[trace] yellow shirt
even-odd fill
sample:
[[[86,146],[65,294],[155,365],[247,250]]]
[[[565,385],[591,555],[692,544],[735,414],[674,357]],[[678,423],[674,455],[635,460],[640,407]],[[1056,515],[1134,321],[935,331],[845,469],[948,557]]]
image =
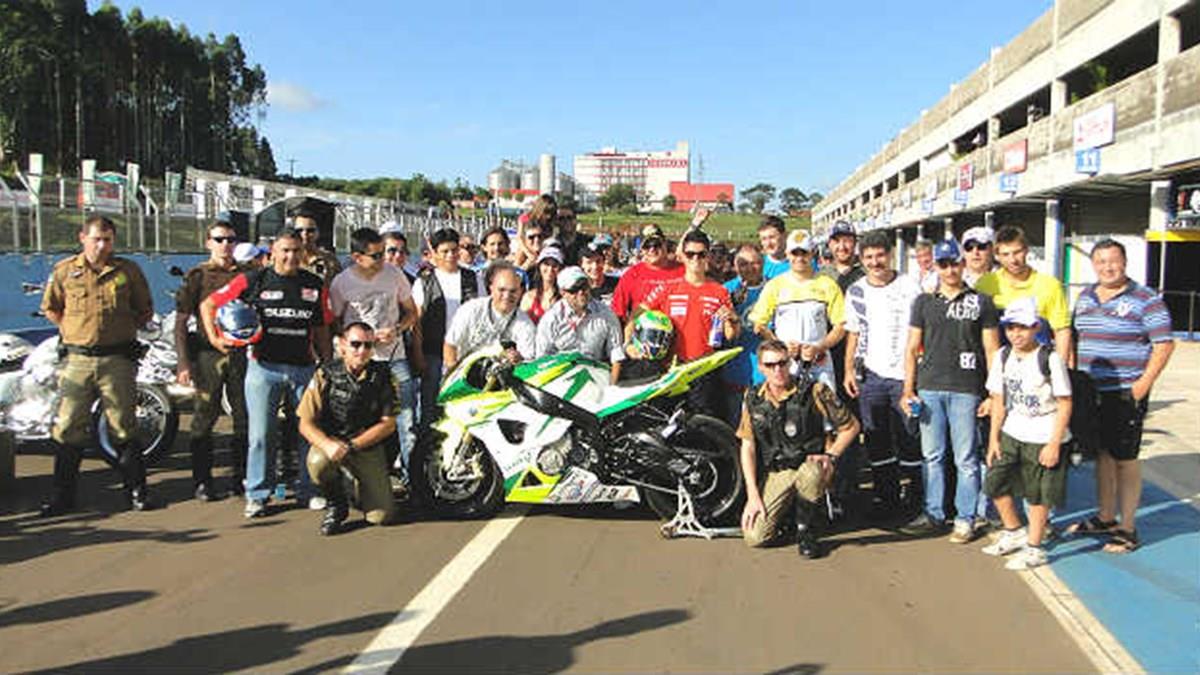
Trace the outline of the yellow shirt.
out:
[[[996,307],[1002,310],[1017,299],[1033,296],[1036,302],[1038,315],[1049,323],[1051,329],[1055,330],[1070,327],[1070,312],[1062,287],[1054,277],[1033,270],[1025,281],[1013,280],[1002,268],[981,276],[974,287],[978,292],[991,296]]]
[[[823,339],[831,327],[844,322],[844,300],[842,292],[835,281],[826,276],[817,276],[803,281],[790,271],[771,279],[764,287],[757,302],[749,314],[748,319],[754,326],[771,325],[774,333],[781,340],[806,344],[813,344]]]

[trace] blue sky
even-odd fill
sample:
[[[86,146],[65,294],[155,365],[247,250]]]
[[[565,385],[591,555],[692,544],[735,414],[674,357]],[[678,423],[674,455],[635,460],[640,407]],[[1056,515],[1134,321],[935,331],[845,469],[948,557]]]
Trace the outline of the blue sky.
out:
[[[348,1],[144,0],[142,12],[184,23],[194,33],[239,34],[252,61],[264,66],[271,86],[271,104],[264,126],[282,173],[294,157],[296,173],[343,177],[406,176],[418,171],[436,179],[462,177],[478,185],[502,158],[534,160],[541,151],[557,154],[559,169],[570,171],[572,155],[612,145],[622,149],[669,149],[680,139],[692,142],[694,176],[697,154],[703,156],[706,182],[734,182],[739,189],[757,182],[827,191],[986,59],[991,47],[1004,44],[1052,5],[1050,0],[875,2],[629,2],[512,2]],[[135,5],[117,1],[124,12]]]

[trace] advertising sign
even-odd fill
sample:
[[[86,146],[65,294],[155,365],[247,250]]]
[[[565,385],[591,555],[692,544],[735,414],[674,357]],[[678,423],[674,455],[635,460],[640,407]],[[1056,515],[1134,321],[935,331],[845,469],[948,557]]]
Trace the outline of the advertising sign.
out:
[[[958,166],[958,182],[957,186],[959,191],[967,191],[973,188],[974,175],[972,162]]]
[[[92,205],[95,200],[95,186],[96,160],[92,159],[85,159],[81,161],[82,199],[84,207]]]
[[[966,190],[956,189],[953,194],[953,201],[955,204],[963,206],[967,205],[969,197],[969,192]]]
[[[938,192],[936,178],[926,183],[924,191],[924,197],[926,201],[931,201],[935,200]]]
[[[1090,148],[1092,149],[1078,150],[1075,154],[1075,172],[1094,175],[1099,173],[1101,164],[1101,154],[1099,148]]]
[[[921,207],[922,211],[926,214],[932,214],[934,211],[934,200],[928,200],[921,200]]]
[[[999,182],[999,191],[1004,193],[1015,194],[1018,190],[1018,174],[1012,173],[1004,173],[1000,175]]]
[[[44,158],[42,154],[38,153],[32,153],[29,155],[28,176],[29,187],[33,197],[36,198],[40,196],[40,190],[44,169]]]
[[[1073,121],[1074,141],[1074,148],[1076,152],[1099,147],[1113,143],[1115,136],[1115,103],[1111,102],[1096,109],[1077,116]]]
[[[1003,151],[1003,172],[1009,174],[1014,174],[1024,172],[1027,166],[1027,152],[1028,142],[1026,138],[1022,140],[1011,144],[1005,147]]]

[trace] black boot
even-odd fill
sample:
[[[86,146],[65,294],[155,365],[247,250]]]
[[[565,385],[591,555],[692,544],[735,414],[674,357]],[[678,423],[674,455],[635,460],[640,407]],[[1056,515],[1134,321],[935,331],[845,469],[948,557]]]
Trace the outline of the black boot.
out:
[[[142,459],[141,450],[133,445],[128,443],[119,447],[119,467],[123,477],[125,487],[127,491],[131,509],[135,511],[146,511],[161,508],[164,504],[151,495],[146,485],[145,468]]]
[[[341,481],[335,478],[326,485],[321,486],[322,495],[328,501],[319,528],[319,533],[323,536],[329,536],[337,534],[342,531],[343,524],[349,515],[348,501],[344,490],[341,485]]]
[[[797,540],[797,548],[800,556],[807,559],[815,559],[821,557],[822,552],[815,528],[817,505],[801,498],[797,497],[795,505]]]
[[[211,437],[194,437],[189,442],[189,450],[191,458],[194,490],[194,496],[199,501],[206,502],[215,501],[218,497],[213,486],[212,469],[213,446]]]
[[[75,509],[78,476],[82,455],[81,451],[76,447],[52,441],[55,451],[52,495],[40,506],[39,514],[43,517],[50,517],[62,515]]]

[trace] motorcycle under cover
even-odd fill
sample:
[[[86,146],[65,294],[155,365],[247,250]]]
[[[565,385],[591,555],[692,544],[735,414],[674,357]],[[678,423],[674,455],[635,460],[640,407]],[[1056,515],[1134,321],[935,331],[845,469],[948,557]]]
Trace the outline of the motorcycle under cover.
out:
[[[320,427],[326,434],[347,441],[377,423],[383,415],[394,416],[398,413],[389,367],[386,362],[370,361],[361,380],[354,378],[345,367],[344,361],[338,359],[321,366],[323,389],[320,393],[322,402]]]
[[[747,390],[746,403],[751,421],[760,464],[768,469],[794,468],[809,454],[824,453],[824,427],[823,418],[815,402],[811,387],[790,396],[778,408],[762,394],[762,386]]]

